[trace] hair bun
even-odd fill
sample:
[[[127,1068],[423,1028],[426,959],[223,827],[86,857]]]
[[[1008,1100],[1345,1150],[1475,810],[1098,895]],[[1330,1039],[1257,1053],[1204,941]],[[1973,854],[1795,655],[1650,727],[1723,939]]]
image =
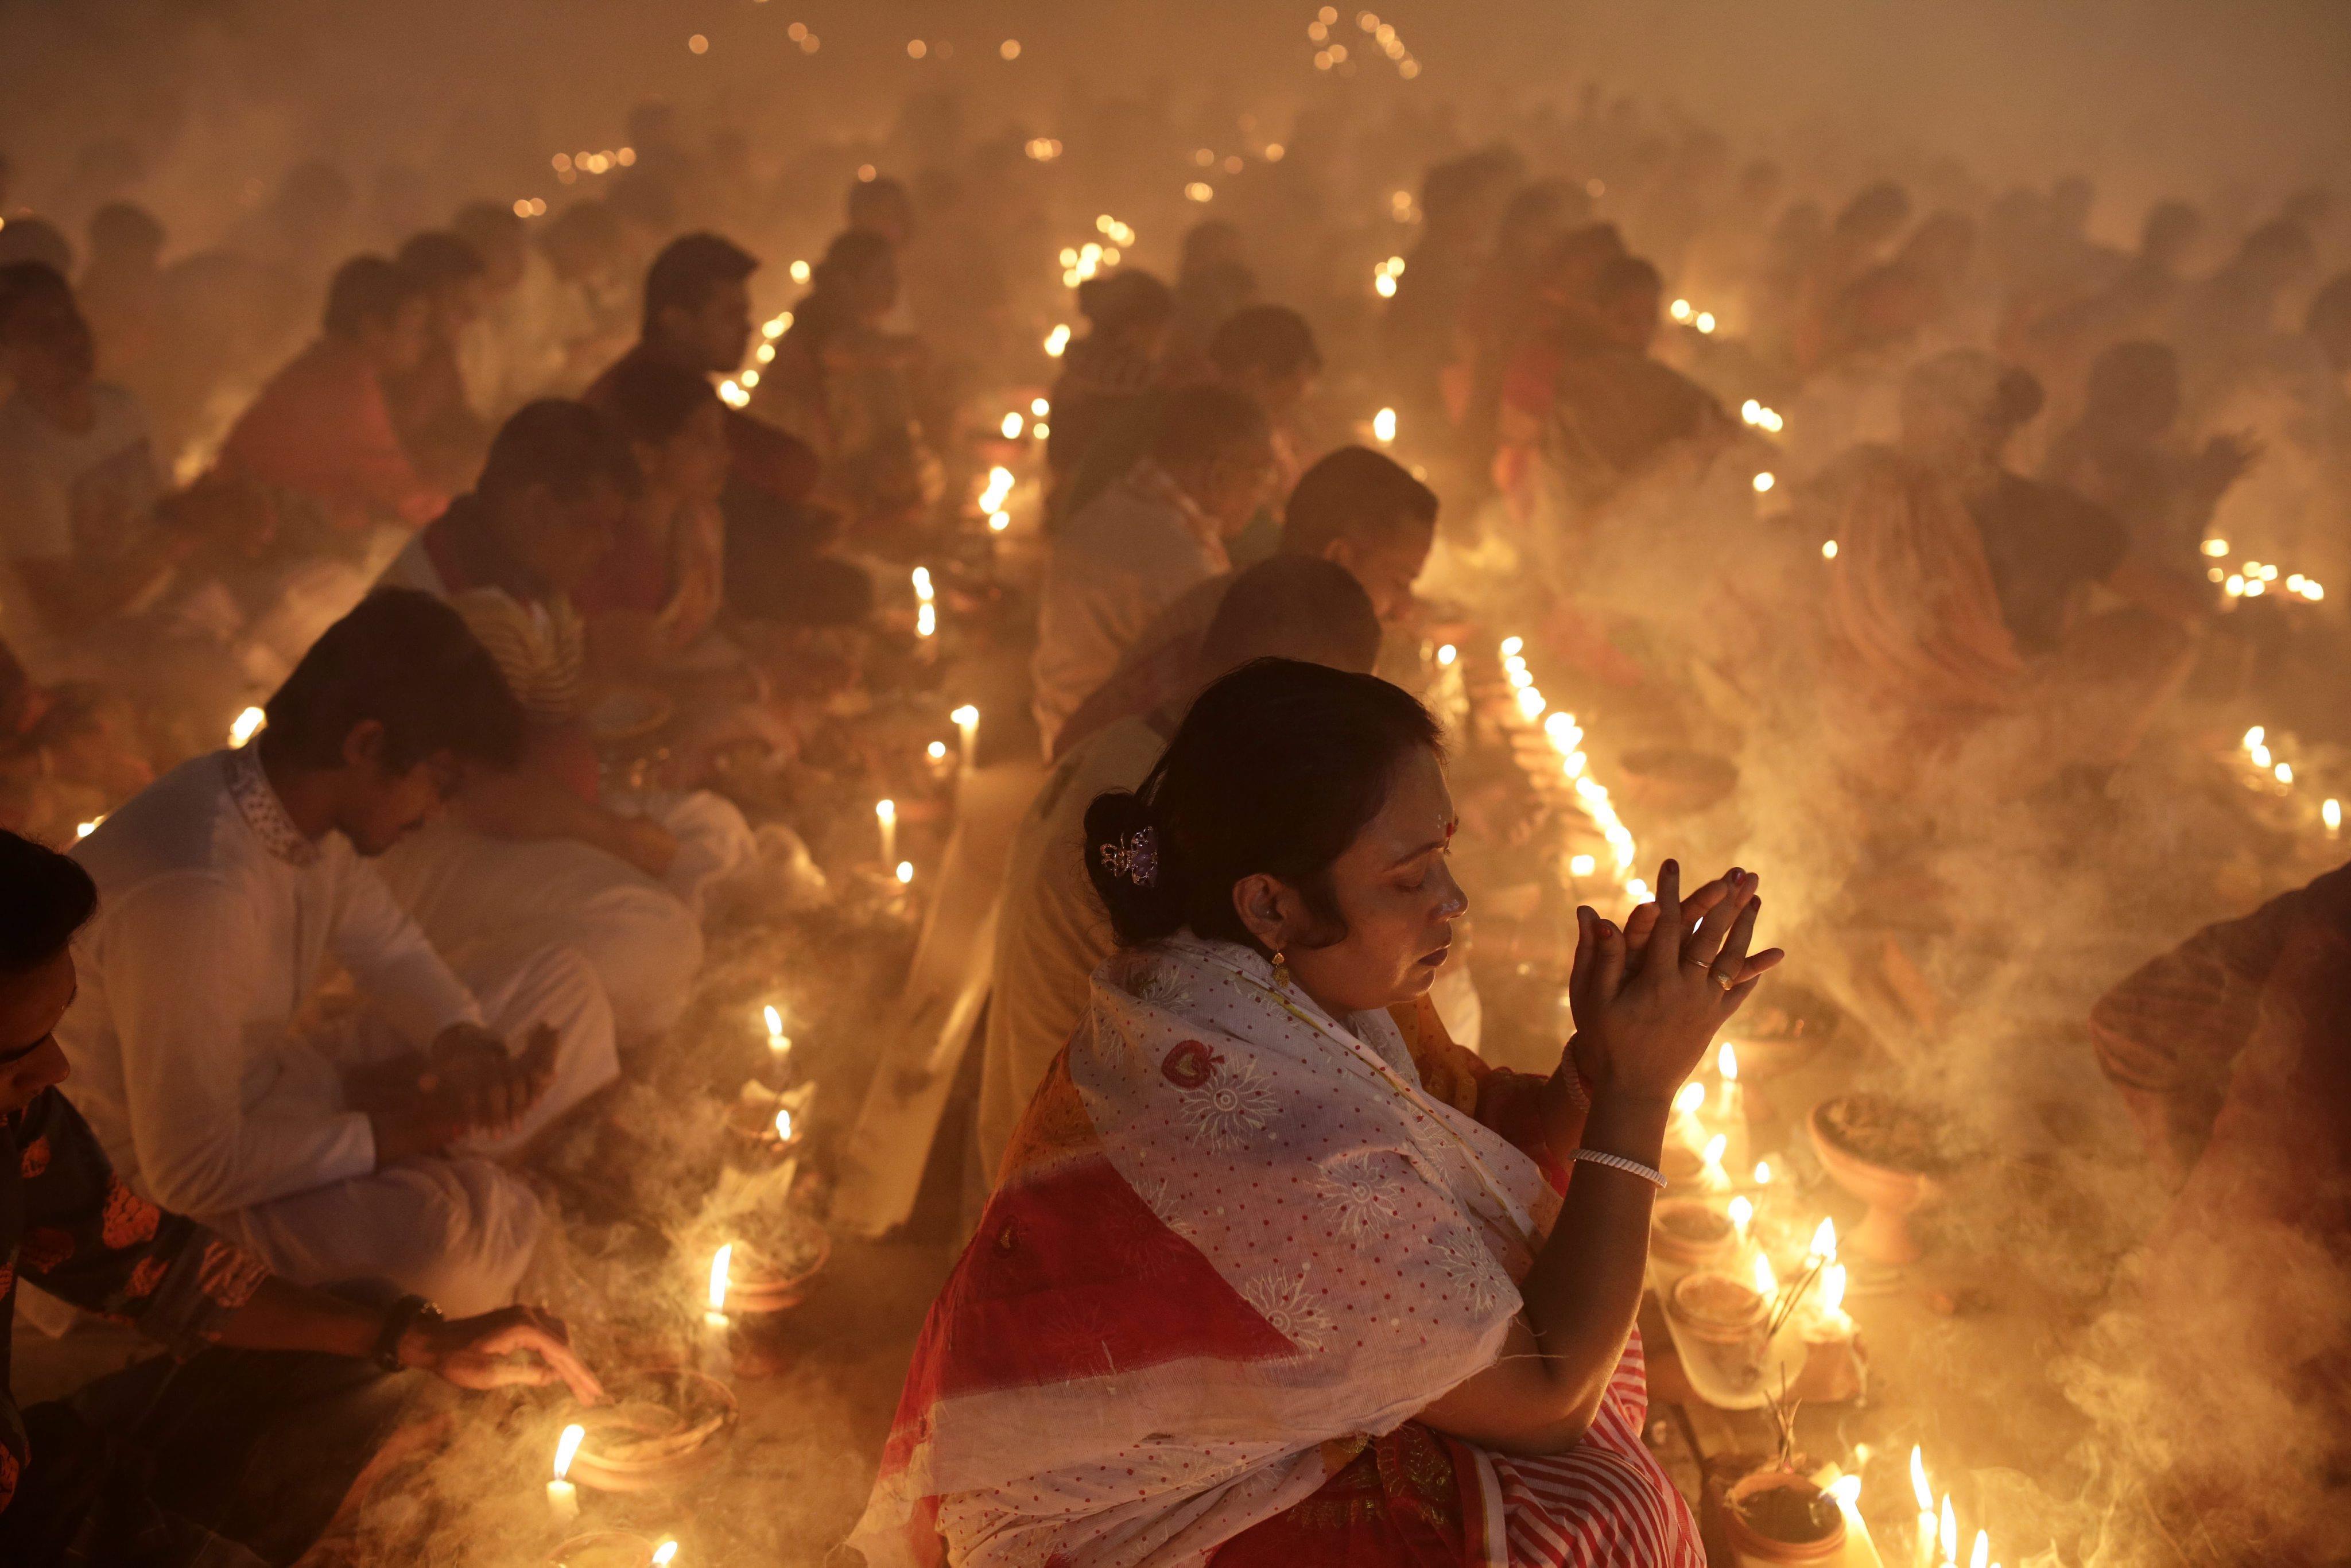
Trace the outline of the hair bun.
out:
[[[1182,904],[1165,840],[1148,805],[1133,791],[1116,790],[1098,795],[1086,810],[1082,850],[1088,877],[1110,915],[1120,946],[1131,946],[1172,935],[1182,925]]]

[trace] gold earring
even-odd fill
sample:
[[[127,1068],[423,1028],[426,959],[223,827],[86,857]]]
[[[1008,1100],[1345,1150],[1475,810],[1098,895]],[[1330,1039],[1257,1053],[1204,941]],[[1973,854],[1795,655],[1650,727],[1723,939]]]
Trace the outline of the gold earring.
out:
[[[1273,965],[1272,984],[1278,989],[1285,988],[1290,982],[1290,974],[1287,967],[1285,953],[1278,950],[1272,956]]]

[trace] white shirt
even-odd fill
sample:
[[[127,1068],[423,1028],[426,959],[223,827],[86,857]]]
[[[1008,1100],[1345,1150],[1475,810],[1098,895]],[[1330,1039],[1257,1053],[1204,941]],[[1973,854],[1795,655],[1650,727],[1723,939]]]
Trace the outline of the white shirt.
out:
[[[1145,458],[1124,478],[1072,515],[1052,546],[1040,594],[1038,646],[1032,661],[1035,713],[1047,757],[1061,725],[1112,674],[1157,613],[1196,584],[1230,570],[1225,541],[1210,519],[1156,463]]]
[[[341,835],[307,840],[287,815],[261,768],[256,746],[199,757],[173,770],[110,817],[73,852],[101,892],[98,915],[74,940],[80,991],[56,1034],[74,1070],[65,1091],[92,1126],[124,1180],[168,1209],[214,1217],[373,1171],[376,1154],[366,1115],[342,1109],[338,1068],[298,1035],[295,1018],[331,961],[348,972],[377,1014],[420,1049],[451,1023],[482,1021],[476,1002]]]
[[[145,417],[132,394],[103,382],[91,389],[95,417],[89,430],[75,432],[53,423],[19,393],[0,403],[0,630],[37,680],[58,679],[75,674],[36,612],[15,562],[25,559],[113,561],[135,546],[148,526],[162,489]]]

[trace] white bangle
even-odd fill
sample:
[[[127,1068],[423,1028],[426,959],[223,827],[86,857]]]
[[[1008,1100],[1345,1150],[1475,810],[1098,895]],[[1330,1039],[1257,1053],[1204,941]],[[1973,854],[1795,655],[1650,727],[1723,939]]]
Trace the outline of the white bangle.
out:
[[[1662,1189],[1667,1186],[1667,1179],[1659,1170],[1632,1159],[1600,1151],[1580,1147],[1571,1152],[1573,1160],[1590,1162],[1623,1171],[1637,1176]]]

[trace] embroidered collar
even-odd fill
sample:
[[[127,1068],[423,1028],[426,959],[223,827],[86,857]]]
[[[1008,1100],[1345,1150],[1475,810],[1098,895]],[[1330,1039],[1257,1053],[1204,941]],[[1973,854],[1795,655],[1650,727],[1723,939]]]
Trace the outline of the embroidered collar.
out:
[[[292,821],[269,782],[261,763],[257,738],[241,748],[222,753],[228,792],[248,825],[273,856],[298,868],[315,864],[321,852],[318,843],[305,836]]]

